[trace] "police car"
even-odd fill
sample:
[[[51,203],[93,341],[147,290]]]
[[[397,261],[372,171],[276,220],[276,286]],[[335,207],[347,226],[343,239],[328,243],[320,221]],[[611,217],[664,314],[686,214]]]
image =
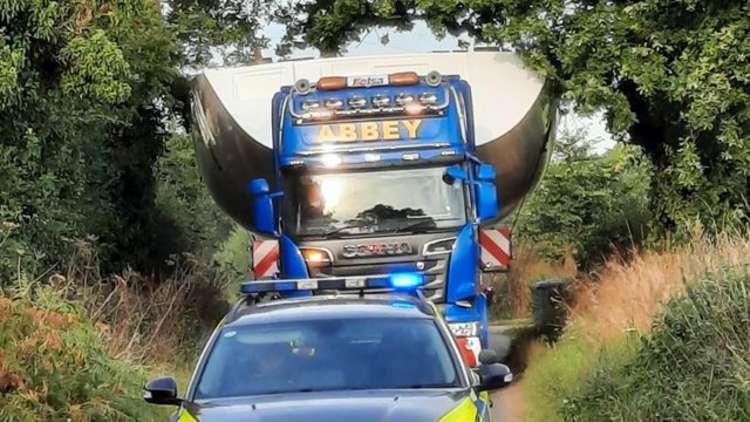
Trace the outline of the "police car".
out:
[[[321,422],[344,421],[419,421],[462,422],[489,421],[489,391],[503,387],[513,380],[509,368],[497,362],[494,351],[483,351],[479,358],[482,364],[475,371],[468,366],[438,309],[412,288],[419,284],[418,278],[410,275],[391,275],[371,278],[249,282],[241,286],[245,296],[221,322],[204,348],[184,398],[179,398],[175,380],[169,376],[153,380],[144,387],[144,399],[150,403],[180,406],[171,420],[176,422],[290,421]],[[283,293],[285,298],[262,300],[263,295]],[[380,290],[388,293],[365,293]]]

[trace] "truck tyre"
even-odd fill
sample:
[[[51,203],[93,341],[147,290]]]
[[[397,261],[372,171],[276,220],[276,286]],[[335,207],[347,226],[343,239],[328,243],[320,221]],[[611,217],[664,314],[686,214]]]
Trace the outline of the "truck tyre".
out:
[[[546,338],[548,342],[553,342],[558,339],[565,324],[567,316],[567,308],[565,304],[566,290],[566,282],[559,279],[551,279],[538,282],[532,287],[532,308],[534,325],[538,333]]]

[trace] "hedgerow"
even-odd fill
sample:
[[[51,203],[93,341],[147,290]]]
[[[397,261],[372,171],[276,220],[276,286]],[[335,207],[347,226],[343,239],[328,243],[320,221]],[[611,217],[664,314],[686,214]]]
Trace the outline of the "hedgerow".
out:
[[[0,408],[0,420],[7,422],[46,421],[149,421],[155,419],[161,411],[145,404],[140,397],[140,391],[146,378],[146,372],[137,365],[110,357],[103,347],[98,330],[85,315],[82,308],[64,299],[51,286],[29,290],[15,290],[15,297],[0,296]]]

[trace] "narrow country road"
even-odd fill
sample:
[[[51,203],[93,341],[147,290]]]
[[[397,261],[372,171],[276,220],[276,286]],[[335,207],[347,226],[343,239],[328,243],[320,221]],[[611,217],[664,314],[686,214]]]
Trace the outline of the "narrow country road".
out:
[[[491,422],[521,422],[523,419],[523,402],[518,385],[515,384],[492,394],[493,407],[491,410]],[[506,327],[499,326],[490,326],[490,335],[489,340],[491,348],[496,351],[498,356],[501,360],[505,360],[510,352],[511,338],[505,334]]]
[[[515,384],[507,388],[499,391],[492,394],[493,407],[491,410],[491,422],[523,422],[523,408],[524,404],[519,386]]]

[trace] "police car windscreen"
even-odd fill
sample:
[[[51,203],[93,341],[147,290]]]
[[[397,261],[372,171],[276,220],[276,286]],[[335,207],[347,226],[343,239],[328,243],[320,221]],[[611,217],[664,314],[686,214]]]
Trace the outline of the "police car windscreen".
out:
[[[336,234],[351,235],[437,230],[455,228],[466,223],[463,183],[448,184],[443,179],[445,167],[428,168],[372,171],[307,175],[292,174],[287,176],[285,196],[286,229],[295,236],[328,236]]]
[[[454,387],[460,384],[454,359],[434,322],[427,319],[367,318],[363,319],[295,321],[263,325],[250,325],[225,328],[218,338],[213,349],[210,353],[196,391],[196,399],[201,399],[282,393],[343,390],[423,388],[441,388]]]

